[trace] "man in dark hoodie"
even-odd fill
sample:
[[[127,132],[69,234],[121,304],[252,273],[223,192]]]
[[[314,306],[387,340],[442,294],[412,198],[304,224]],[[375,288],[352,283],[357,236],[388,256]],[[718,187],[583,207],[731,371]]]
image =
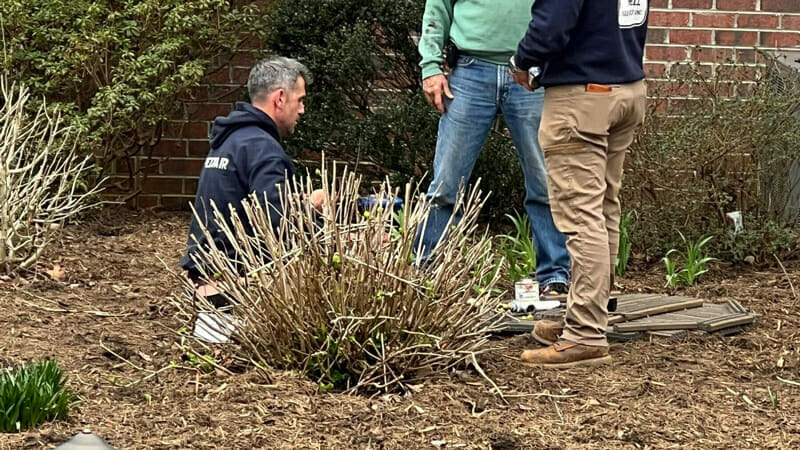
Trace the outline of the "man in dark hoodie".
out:
[[[625,154],[645,116],[646,90],[642,62],[647,30],[649,0],[536,0],[532,6],[530,26],[509,63],[509,70],[517,82],[530,90],[541,84],[546,88],[539,138],[544,154],[548,175],[548,188],[552,214],[556,225],[567,237],[567,246],[572,259],[572,283],[567,298],[565,322],[538,321],[533,334],[538,341],[552,345],[546,348],[525,351],[520,358],[525,364],[541,367],[569,367],[608,364],[610,360],[605,332],[608,322],[607,305],[618,249],[620,209],[619,197]]]
[[[200,175],[194,207],[218,248],[226,249],[229,258],[236,259],[235,251],[215,220],[210,205],[212,201],[222,211],[227,211],[230,204],[242,218],[249,235],[253,232],[243,213],[242,200],[254,192],[264,205],[273,227],[277,227],[283,215],[280,199],[281,191],[276,185],[282,186],[295,174],[295,168],[280,144],[280,138],[291,134],[304,110],[305,87],[311,80],[310,71],[296,60],[282,57],[275,57],[258,62],[251,70],[248,81],[248,91],[252,103],[239,102],[227,117],[218,117],[214,122],[210,138],[210,151]],[[202,274],[192,257],[198,247],[209,245],[196,216],[190,223],[187,253],[180,262],[196,285],[203,285]],[[313,193],[310,200],[316,208],[320,207],[324,197],[321,190]]]

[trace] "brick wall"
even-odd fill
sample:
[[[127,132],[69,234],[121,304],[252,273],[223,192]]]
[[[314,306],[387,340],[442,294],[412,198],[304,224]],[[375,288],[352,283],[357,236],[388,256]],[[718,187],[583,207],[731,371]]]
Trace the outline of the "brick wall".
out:
[[[704,74],[711,74],[719,64],[732,61],[743,66],[756,66],[764,62],[757,51],[776,52],[800,47],[800,0],[651,0],[650,26],[645,66],[648,77],[656,83],[677,75],[686,61],[699,63]]]
[[[756,49],[770,51],[800,48],[800,0],[651,0],[650,26],[645,66],[646,72],[652,83],[663,83],[679,70],[681,62],[691,61],[700,63],[710,75],[717,64],[730,60],[745,65],[758,65],[760,60]],[[241,96],[253,58],[253,52],[243,51],[216,71],[206,76],[206,83],[195,90],[193,97],[184,103],[184,112],[167,126],[164,136],[150,158],[141,157],[135,163],[148,169],[147,180],[140,186],[143,192],[135,202],[138,207],[162,206],[169,208],[184,208],[193,198],[202,162],[208,151],[207,135],[211,121],[218,115],[226,115]],[[675,92],[681,96],[687,92]]]

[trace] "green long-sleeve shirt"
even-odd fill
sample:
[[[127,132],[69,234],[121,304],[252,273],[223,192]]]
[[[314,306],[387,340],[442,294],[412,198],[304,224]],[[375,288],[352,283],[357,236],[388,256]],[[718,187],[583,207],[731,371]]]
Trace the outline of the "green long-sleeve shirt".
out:
[[[418,48],[422,59],[420,64],[423,79],[442,72],[440,66],[443,62],[442,51],[448,40],[452,40],[461,51],[479,59],[499,64],[506,64],[515,51],[520,40],[525,34],[531,18],[531,7],[534,0],[427,0],[424,13],[422,30]]]

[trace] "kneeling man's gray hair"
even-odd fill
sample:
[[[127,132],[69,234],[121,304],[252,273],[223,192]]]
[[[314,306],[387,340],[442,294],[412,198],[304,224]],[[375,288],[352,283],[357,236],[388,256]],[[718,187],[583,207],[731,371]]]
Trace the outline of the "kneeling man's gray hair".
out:
[[[293,90],[298,78],[302,77],[306,84],[310,84],[312,81],[310,72],[306,66],[294,59],[277,56],[257,62],[250,72],[247,86],[249,95],[252,100],[265,96],[279,89]]]

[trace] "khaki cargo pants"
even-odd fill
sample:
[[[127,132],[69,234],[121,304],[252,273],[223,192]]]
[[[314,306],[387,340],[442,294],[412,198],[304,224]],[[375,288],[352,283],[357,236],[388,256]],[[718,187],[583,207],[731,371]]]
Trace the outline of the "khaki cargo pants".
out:
[[[548,188],[553,218],[556,225],[567,237],[567,247],[571,256],[571,285],[567,300],[565,328],[561,338],[571,342],[593,346],[607,346],[605,332],[608,320],[607,304],[613,277],[619,242],[620,203],[619,198],[625,154],[644,118],[646,106],[646,85],[644,81],[629,84],[606,86],[591,90],[585,85],[569,85],[546,88],[543,113],[539,134],[539,140],[545,155],[548,177]]]

